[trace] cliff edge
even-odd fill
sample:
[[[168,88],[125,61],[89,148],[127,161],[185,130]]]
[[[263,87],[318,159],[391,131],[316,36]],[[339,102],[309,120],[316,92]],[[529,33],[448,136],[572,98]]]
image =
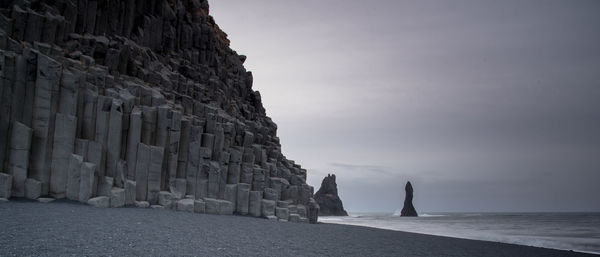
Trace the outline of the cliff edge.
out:
[[[0,2],[0,172],[0,198],[25,197],[32,199],[48,196],[85,202],[99,207],[132,205],[221,214],[241,214],[274,219],[315,223],[318,206],[313,199],[313,187],[306,184],[306,170],[282,154],[276,124],[266,115],[259,92],[252,89],[253,77],[242,65],[247,58],[230,49],[227,37],[209,14],[209,3],[205,0],[57,0],[52,1],[16,0]]]

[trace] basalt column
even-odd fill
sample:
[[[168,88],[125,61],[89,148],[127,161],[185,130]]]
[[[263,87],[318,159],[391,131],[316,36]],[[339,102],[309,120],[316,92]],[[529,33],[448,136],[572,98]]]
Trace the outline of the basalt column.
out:
[[[295,222],[317,222],[318,205],[313,198],[314,187],[306,184],[307,171],[282,154],[276,125],[266,114],[259,92],[253,89],[253,76],[243,65],[247,57],[230,49],[229,40],[210,15],[208,0],[173,0],[108,2],[104,1],[9,1],[0,4],[0,198],[23,197],[34,199],[53,197],[80,201],[98,207],[132,206],[174,209],[203,213],[248,215]]]

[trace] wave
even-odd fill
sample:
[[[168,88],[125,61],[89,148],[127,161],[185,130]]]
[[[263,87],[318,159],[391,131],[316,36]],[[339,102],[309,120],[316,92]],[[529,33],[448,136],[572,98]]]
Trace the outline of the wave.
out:
[[[436,214],[429,214],[423,213],[425,214],[420,214],[419,217],[443,217],[448,215]]]
[[[322,221],[326,223],[333,223],[353,225],[441,236],[489,241],[558,249],[597,254],[600,252],[600,215],[590,215],[568,216],[557,214],[529,215],[511,215],[507,216],[494,213],[424,213],[419,216],[422,218],[410,219],[399,218],[401,210],[396,210],[393,214],[365,215],[360,218],[332,219]]]

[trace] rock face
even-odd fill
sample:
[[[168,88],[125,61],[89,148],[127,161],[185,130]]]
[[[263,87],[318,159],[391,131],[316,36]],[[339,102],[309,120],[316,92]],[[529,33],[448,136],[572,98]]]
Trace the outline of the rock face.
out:
[[[347,212],[344,210],[342,202],[338,195],[335,173],[334,175],[328,174],[328,176],[323,179],[320,189],[315,193],[314,197],[320,208],[319,213],[320,216],[348,216]]]
[[[414,207],[412,202],[413,198],[413,188],[410,182],[407,182],[405,189],[406,195],[403,208],[401,211],[401,216],[417,217],[418,216],[417,212]]]
[[[247,58],[230,49],[227,36],[209,15],[209,6],[207,0],[127,0],[67,0],[45,1],[32,0],[12,1],[0,1],[0,143],[0,197],[41,197],[68,198],[101,206],[146,205],[157,206],[165,194],[186,211],[204,210],[222,214],[237,213],[262,216],[260,203],[265,195],[272,201],[288,201],[304,210],[296,220],[317,222],[317,205],[313,198],[314,188],[306,184],[306,170],[282,154],[276,125],[265,113],[259,92],[252,89],[253,77],[242,65]],[[273,217],[271,209],[264,213]],[[178,201],[184,198],[196,201]]]

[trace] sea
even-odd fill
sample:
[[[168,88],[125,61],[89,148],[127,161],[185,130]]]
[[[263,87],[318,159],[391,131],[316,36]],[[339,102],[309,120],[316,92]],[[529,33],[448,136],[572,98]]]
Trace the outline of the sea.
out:
[[[346,217],[335,217],[331,216],[319,217],[319,222],[353,225],[408,232],[459,238],[499,242],[582,252],[600,254],[600,213],[424,213],[417,217],[401,217],[398,209],[395,213],[352,213]]]

